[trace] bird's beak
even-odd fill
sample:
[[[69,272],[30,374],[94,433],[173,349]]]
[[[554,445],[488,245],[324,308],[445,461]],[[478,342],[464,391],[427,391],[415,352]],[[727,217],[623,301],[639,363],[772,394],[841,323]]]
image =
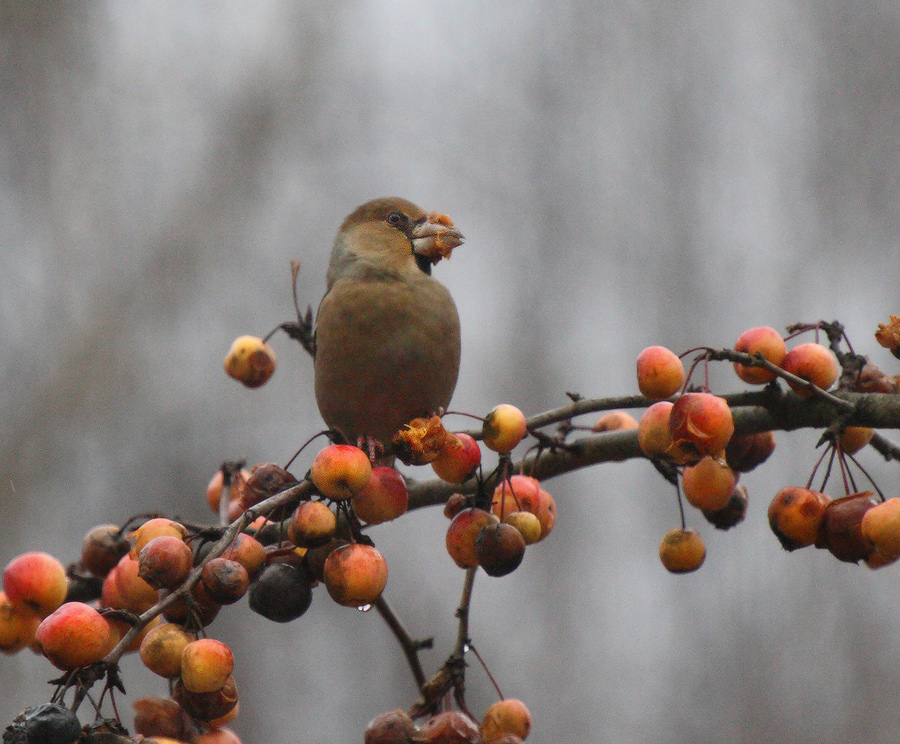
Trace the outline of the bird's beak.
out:
[[[464,242],[464,237],[454,226],[449,216],[432,211],[424,221],[414,226],[410,234],[414,253],[430,260],[432,264],[436,264],[443,258],[449,258],[452,250]]]

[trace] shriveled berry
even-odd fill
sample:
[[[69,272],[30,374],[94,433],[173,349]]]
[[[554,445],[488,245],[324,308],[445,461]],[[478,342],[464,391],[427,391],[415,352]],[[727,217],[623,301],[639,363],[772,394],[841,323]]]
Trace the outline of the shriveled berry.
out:
[[[735,472],[748,472],[767,460],[775,448],[774,434],[770,431],[732,436],[725,448],[725,459]]]
[[[837,558],[842,561],[856,563],[869,557],[876,547],[863,535],[861,526],[865,514],[877,504],[871,492],[861,492],[833,500],[827,505],[816,545],[823,546]]]
[[[4,744],[74,744],[81,734],[81,725],[75,713],[62,705],[51,703],[44,703],[27,709],[18,715],[4,733],[3,738]]]
[[[134,700],[133,707],[135,711],[134,724],[135,733],[148,737],[167,737],[171,739],[188,741],[193,739],[196,731],[196,725],[176,701],[170,698],[151,697]]]
[[[288,622],[302,616],[310,606],[312,599],[312,591],[308,577],[302,568],[283,563],[268,565],[250,588],[249,597],[250,609],[272,621],[282,623]]]
[[[504,523],[487,525],[479,533],[475,540],[474,551],[479,566],[490,576],[499,577],[510,573],[518,567],[523,559],[526,545],[521,533],[512,525]]]
[[[253,466],[248,477],[243,483],[240,489],[239,503],[242,510],[246,510],[263,500],[297,484],[297,480],[289,471],[274,463],[260,463]]]
[[[237,561],[220,556],[207,562],[204,566],[201,575],[201,580],[212,599],[219,604],[231,604],[239,600],[248,590],[250,583],[249,575],[245,567]]]
[[[417,730],[413,720],[402,709],[398,709],[380,714],[370,721],[366,728],[364,735],[364,744],[408,744],[410,738]]]
[[[193,555],[191,549],[182,539],[168,535],[161,535],[150,540],[141,551],[138,558],[139,563],[138,576],[156,589],[174,589],[184,582],[190,572],[193,562]]]
[[[702,512],[708,521],[720,530],[727,530],[743,521],[746,515],[748,503],[748,492],[745,486],[738,485],[733,490],[724,508],[712,511],[706,510]]]
[[[189,715],[202,721],[209,721],[220,718],[228,713],[237,705],[238,699],[237,687],[234,678],[229,676],[222,688],[216,691],[196,693],[188,690],[180,679],[176,681],[173,692],[173,697]]]
[[[440,713],[431,717],[411,739],[418,744],[481,744],[482,740],[479,727],[467,714],[453,710]]]
[[[119,527],[111,524],[94,526],[85,536],[82,544],[81,561],[84,568],[95,576],[103,578],[115,567],[123,555],[129,552],[130,544]]]
[[[778,491],[768,508],[768,517],[771,528],[785,550],[791,551],[814,544],[818,539],[826,508],[830,500],[825,494],[800,487],[785,487]]]

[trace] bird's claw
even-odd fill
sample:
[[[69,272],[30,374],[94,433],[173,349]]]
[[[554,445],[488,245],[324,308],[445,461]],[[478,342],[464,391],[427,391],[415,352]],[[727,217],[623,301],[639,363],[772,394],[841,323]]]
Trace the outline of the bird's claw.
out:
[[[358,438],[357,443],[358,447],[367,453],[371,463],[374,465],[385,456],[385,448],[382,442],[370,436],[366,435]]]

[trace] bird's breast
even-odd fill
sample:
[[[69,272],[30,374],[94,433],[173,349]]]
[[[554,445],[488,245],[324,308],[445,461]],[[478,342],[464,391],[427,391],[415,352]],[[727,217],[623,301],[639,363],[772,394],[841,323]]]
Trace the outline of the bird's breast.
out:
[[[459,316],[448,291],[439,282],[423,275],[421,281],[337,281],[323,300],[317,317],[315,379],[316,397],[322,416],[328,425],[339,429],[352,440],[361,436],[372,436],[387,444],[399,428],[413,418],[428,415],[449,404],[457,380],[460,352]]]

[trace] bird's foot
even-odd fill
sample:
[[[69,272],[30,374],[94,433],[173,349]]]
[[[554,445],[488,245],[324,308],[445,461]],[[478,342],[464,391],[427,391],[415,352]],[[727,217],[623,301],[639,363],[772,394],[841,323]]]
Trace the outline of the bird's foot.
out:
[[[385,448],[381,441],[367,435],[358,438],[357,443],[359,448],[366,452],[370,460],[373,465],[377,464],[384,459],[385,453]]]

